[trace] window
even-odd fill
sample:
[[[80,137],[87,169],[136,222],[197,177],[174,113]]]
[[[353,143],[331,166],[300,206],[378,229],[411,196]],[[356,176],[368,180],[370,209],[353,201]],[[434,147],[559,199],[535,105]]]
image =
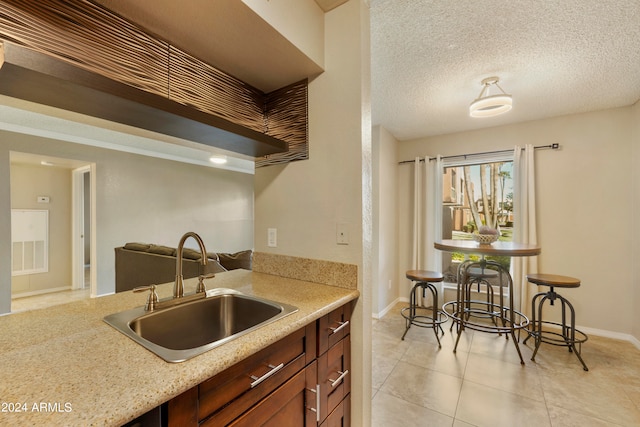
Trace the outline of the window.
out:
[[[466,162],[446,162],[444,168],[442,206],[443,210],[442,239],[473,239],[472,234],[477,231],[480,225],[488,225],[500,231],[502,241],[511,241],[513,232],[513,162],[512,153],[507,155]],[[443,269],[446,281],[455,282],[457,267],[466,257],[461,253],[442,253]],[[487,257],[500,263],[508,269],[510,265],[510,257]]]

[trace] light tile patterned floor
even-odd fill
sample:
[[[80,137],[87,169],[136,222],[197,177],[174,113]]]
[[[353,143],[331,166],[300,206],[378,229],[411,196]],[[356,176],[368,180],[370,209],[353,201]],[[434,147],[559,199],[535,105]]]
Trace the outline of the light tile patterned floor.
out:
[[[457,352],[453,353],[456,333],[446,326],[440,350],[432,330],[412,326],[403,342],[401,338],[406,323],[399,310],[408,304],[399,304],[383,318],[373,323],[373,379],[372,423],[374,427],[475,426],[507,427],[520,426],[640,426],[640,351],[632,343],[592,336],[582,347],[582,355],[590,370],[586,373],[576,357],[565,348],[542,344],[534,363],[530,359],[533,349],[531,340],[520,346],[526,364],[522,367],[512,342],[500,336],[467,330],[463,333]]]
[[[84,289],[60,291],[25,297],[12,299],[11,304],[11,312],[17,312],[38,309],[67,303],[88,298],[90,297],[90,274],[91,272],[89,267],[85,267],[84,272]]]
[[[12,312],[19,312],[23,311],[50,307],[56,305],[64,304],[75,301],[90,298],[90,288],[83,288],[85,289],[72,290],[55,292],[27,297],[12,299],[11,306]]]

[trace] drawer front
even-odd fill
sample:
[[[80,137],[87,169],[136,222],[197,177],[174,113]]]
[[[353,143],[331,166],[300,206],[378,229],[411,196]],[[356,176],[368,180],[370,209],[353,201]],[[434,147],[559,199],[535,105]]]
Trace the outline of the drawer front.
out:
[[[199,386],[199,398],[198,419],[202,420],[211,417],[216,420],[217,425],[225,425],[277,388],[303,368],[306,363],[307,339],[304,328],[294,333],[206,381]]]
[[[335,344],[325,353],[318,358],[318,382],[320,386],[321,412],[321,420],[327,417],[342,401],[350,392],[351,379],[350,366],[350,334],[343,339]]]
[[[350,394],[345,397],[345,398],[334,410],[326,419],[321,425],[321,427],[350,427]]]
[[[348,303],[343,306],[320,318],[318,322],[318,355],[322,354],[350,333],[351,307],[351,303]]]
[[[239,427],[270,426],[304,426],[304,406],[305,374],[303,370],[288,381],[237,419],[227,425]],[[208,420],[202,427],[210,427],[224,425],[215,420]]]

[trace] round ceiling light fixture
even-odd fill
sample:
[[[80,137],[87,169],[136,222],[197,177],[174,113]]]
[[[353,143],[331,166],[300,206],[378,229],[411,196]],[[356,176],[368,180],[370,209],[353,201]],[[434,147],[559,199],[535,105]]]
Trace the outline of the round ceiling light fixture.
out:
[[[507,112],[512,109],[512,97],[503,90],[498,83],[500,79],[497,77],[490,77],[482,80],[482,89],[479,95],[471,104],[469,108],[470,116],[473,117],[489,117],[499,115]],[[493,95],[490,94],[491,86],[495,86],[501,93]]]

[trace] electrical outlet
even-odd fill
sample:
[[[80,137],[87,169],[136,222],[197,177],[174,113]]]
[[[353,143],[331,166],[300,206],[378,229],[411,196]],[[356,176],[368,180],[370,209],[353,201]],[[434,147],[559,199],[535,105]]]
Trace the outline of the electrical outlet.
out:
[[[388,281],[388,289],[391,290],[392,285],[392,281],[390,278]]]
[[[267,245],[269,247],[277,247],[277,229],[275,228],[268,228]]]

